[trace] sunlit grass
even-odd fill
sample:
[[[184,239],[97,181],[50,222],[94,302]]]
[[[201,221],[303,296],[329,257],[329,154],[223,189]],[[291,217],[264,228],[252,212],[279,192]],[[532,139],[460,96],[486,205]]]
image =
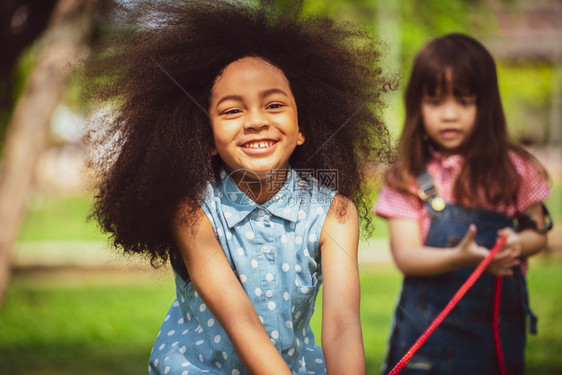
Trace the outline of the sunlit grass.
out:
[[[158,330],[175,294],[171,275],[166,271],[142,271],[132,269],[115,273],[73,272],[69,274],[16,274],[8,289],[4,306],[0,313],[0,362],[3,374],[87,374],[135,374],[146,373],[147,360]],[[562,345],[562,328],[558,318],[560,311],[558,304],[562,297],[562,264],[561,259],[540,256],[533,260],[529,276],[529,285],[532,305],[539,318],[539,336],[529,338],[527,352],[528,374],[562,374],[562,359],[557,352]],[[391,264],[361,267],[362,302],[361,313],[369,374],[377,374],[384,357],[391,319],[400,283],[400,276]],[[319,302],[312,324],[319,341],[321,309]]]
[[[65,196],[65,195],[43,194],[34,196],[29,200],[28,207],[28,212],[21,231],[19,241],[104,241],[106,237],[102,235],[94,220],[88,220],[92,201],[92,197],[86,194]]]
[[[136,374],[145,373],[152,343],[168,308],[175,295],[171,279],[151,276],[145,272],[140,275],[93,273],[78,272],[70,274],[15,275],[8,290],[4,306],[0,313],[0,360],[3,374]]]

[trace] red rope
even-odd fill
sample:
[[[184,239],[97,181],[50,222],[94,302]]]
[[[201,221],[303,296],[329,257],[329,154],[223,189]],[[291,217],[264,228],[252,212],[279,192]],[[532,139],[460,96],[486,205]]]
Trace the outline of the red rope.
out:
[[[434,331],[470,288],[484,271],[495,255],[504,245],[507,239],[505,236],[499,238],[494,246],[486,257],[477,267],[455,294],[451,300],[421,336],[417,340],[408,351],[389,373],[389,375],[396,375],[403,369],[417,351],[425,342]],[[499,344],[499,340],[495,342]]]
[[[506,375],[506,372],[502,347],[499,326],[500,302],[501,298],[502,280],[503,280],[501,276],[497,276],[496,281],[495,297],[494,304],[493,323],[494,337],[500,370],[500,375]]]

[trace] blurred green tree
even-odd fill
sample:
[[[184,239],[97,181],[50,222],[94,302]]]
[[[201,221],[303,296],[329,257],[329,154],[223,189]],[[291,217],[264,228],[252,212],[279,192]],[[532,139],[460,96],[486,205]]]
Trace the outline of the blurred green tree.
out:
[[[64,91],[93,22],[96,1],[80,0],[58,0],[45,35],[25,87],[17,102],[9,123],[2,152],[0,183],[0,303],[9,278],[13,254],[13,245],[25,214],[25,209],[33,174],[40,152],[47,146],[50,118]]]

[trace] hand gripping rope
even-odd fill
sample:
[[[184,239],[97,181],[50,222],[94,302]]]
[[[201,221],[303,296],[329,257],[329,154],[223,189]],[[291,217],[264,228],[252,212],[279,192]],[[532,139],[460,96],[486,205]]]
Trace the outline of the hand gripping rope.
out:
[[[408,351],[389,373],[389,375],[396,375],[404,368],[416,352],[424,343],[461,299],[464,295],[473,285],[480,276],[496,254],[505,244],[507,238],[502,235],[498,240],[487,256],[478,266],[455,294],[440,314],[434,320],[426,330],[417,340]],[[499,332],[499,318],[500,300],[502,284],[502,276],[497,276],[496,283],[493,321],[494,336],[500,369],[502,375],[506,374]]]

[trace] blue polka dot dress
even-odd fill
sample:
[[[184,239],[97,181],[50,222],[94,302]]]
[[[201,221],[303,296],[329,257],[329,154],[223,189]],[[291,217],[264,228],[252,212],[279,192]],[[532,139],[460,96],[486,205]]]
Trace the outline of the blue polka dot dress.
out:
[[[220,180],[208,186],[207,197],[202,207],[212,224],[217,238],[232,268],[253,304],[271,340],[293,373],[301,375],[325,374],[326,370],[321,348],[315,344],[314,335],[309,325],[318,291],[322,281],[319,241],[322,226],[331,203],[336,193],[322,186],[313,178],[303,179],[294,169],[290,171],[280,190],[266,203],[258,205],[240,190],[223,170],[220,174]],[[247,374],[228,336],[190,283],[186,283],[179,275],[175,273],[176,291],[177,297],[165,318],[152,350],[149,362],[149,374],[167,374],[182,375],[206,373],[235,375]]]

